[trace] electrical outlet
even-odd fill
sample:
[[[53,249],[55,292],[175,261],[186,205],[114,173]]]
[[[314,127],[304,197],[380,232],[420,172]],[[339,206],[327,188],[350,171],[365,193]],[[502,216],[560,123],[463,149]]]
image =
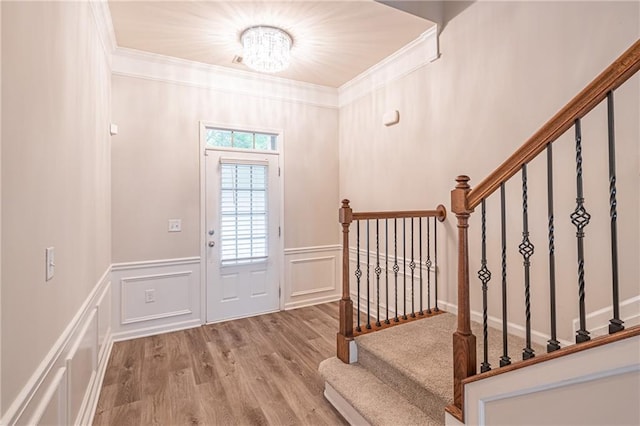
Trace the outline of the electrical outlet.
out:
[[[169,222],[169,226],[168,231],[171,232],[181,232],[181,219],[170,219]]]
[[[145,303],[151,303],[155,302],[155,289],[149,289],[145,290]]]
[[[55,247],[47,247],[46,250],[45,263],[46,261],[45,269],[46,267],[46,282],[52,279],[54,275],[55,271]]]

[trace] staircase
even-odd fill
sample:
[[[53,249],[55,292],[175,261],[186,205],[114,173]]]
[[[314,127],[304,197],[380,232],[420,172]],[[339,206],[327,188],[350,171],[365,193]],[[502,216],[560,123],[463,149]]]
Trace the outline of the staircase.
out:
[[[320,364],[319,370],[326,383],[325,395],[351,424],[388,425],[444,425],[445,408],[453,402],[451,382],[453,375],[451,335],[456,331],[457,316],[443,312],[436,316],[356,337],[357,353],[357,364],[346,364],[337,358],[329,358]],[[490,330],[488,347],[491,359],[498,359],[501,354],[501,335],[499,330]],[[525,345],[524,339],[509,334],[508,341],[510,353],[519,353]],[[482,334],[482,324],[472,323],[473,334]],[[536,351],[543,351],[543,347],[535,346]],[[483,352],[482,342],[478,349]]]
[[[628,414],[621,424],[638,424],[640,412],[633,412],[640,390],[636,376],[640,379],[640,325],[626,324],[621,312],[621,293],[637,297],[637,277],[628,266],[623,274],[619,268],[618,223],[618,182],[616,156],[615,92],[640,70],[640,40],[636,42],[545,124],[493,172],[472,188],[468,175],[458,176],[451,197],[450,211],[456,216],[457,229],[436,224],[447,219],[445,207],[421,211],[353,212],[347,199],[338,212],[343,234],[342,291],[336,357],[323,361],[318,369],[326,382],[325,396],[351,424],[394,425],[444,425],[447,411],[447,424],[465,424],[467,412],[476,413],[467,420],[472,424],[488,420],[483,407],[490,402],[550,390],[588,381],[593,384],[596,377],[618,379],[631,377],[631,403],[619,404],[621,397],[601,406],[584,400],[556,407],[555,415],[569,413],[566,424],[583,424],[604,413],[607,422],[617,413]],[[438,226],[449,232],[448,240],[457,240],[457,316],[438,310]],[[554,145],[565,143],[572,140],[576,153],[567,167],[575,171],[575,191],[554,194]],[[596,143],[606,147],[608,164],[608,180],[597,184],[583,178],[583,149],[591,151]],[[608,335],[593,337],[589,328],[586,298],[606,296],[610,304]],[[598,185],[609,186],[607,214],[599,217],[609,234],[607,239],[594,240],[589,233],[596,226],[597,200],[584,195]],[[606,137],[585,129],[584,141],[582,120],[601,103],[606,110]],[[532,292],[548,292],[545,331],[532,329],[533,316],[541,314],[531,309]],[[570,335],[560,331],[557,314],[569,305],[580,312]],[[514,379],[517,385],[507,392],[505,387],[482,399],[476,392],[482,382],[492,387],[497,381]],[[564,248],[556,253],[556,225],[575,227],[575,243],[565,240]],[[610,274],[610,280],[587,280],[585,265],[595,261]],[[481,314],[477,298],[474,305],[483,324],[472,323],[471,284],[482,288]],[[529,201],[529,185],[546,186],[546,205]],[[526,409],[540,418],[553,419],[552,410],[541,412],[534,401],[514,406]],[[575,196],[575,210],[559,210],[554,200]],[[535,235],[536,228],[528,226],[530,217],[545,220],[541,229],[548,229],[548,236]],[[509,335],[511,316],[517,312],[517,325],[524,339]],[[507,273],[507,264],[517,249],[519,274]],[[599,371],[577,371],[576,365],[598,364],[605,359]],[[514,285],[521,286],[522,299],[515,304],[509,296]],[[534,161],[547,167],[529,176],[528,165]],[[588,242],[598,249],[596,259],[584,252]],[[522,410],[514,409],[506,424],[518,421]],[[533,343],[533,334],[546,339],[546,348]],[[481,238],[470,258],[470,237]],[[627,116],[637,117],[637,104],[631,103]],[[507,182],[512,190],[520,188],[520,196],[508,196]],[[549,391],[546,408],[552,407],[555,393]],[[488,318],[500,323],[500,330],[491,329]],[[626,213],[634,213],[636,205],[627,201]],[[567,245],[575,247],[575,257],[567,257]],[[571,274],[556,274],[558,268],[572,268]],[[470,234],[471,216],[480,220]],[[555,376],[544,382],[545,371],[554,371]],[[618,394],[617,385],[610,385],[608,393]],[[514,234],[514,226],[521,241],[506,237]],[[356,241],[349,241],[352,224]],[[484,225],[493,221],[492,232]],[[624,185],[637,185],[635,180]]]

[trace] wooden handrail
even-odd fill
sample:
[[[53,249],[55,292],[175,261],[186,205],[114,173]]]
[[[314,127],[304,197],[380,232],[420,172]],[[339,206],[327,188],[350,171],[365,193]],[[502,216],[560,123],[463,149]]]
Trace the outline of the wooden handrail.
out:
[[[543,126],[512,155],[468,193],[467,202],[467,208],[472,211],[484,199],[498,189],[500,185],[521,170],[522,166],[535,158],[538,154],[544,150],[547,144],[553,142],[572,126],[576,120],[583,117],[605,99],[607,93],[619,87],[640,69],[640,40],[637,40],[632,46],[598,76],[583,90]]]
[[[446,208],[442,205],[438,205],[435,210],[425,210],[403,211],[394,211],[372,212],[356,212],[352,213],[353,220],[369,220],[382,219],[405,218],[435,217],[442,223],[446,218]]]

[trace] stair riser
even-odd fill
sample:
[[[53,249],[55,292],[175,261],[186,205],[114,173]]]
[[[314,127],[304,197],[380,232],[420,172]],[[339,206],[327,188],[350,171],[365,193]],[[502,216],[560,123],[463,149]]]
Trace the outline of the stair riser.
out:
[[[404,397],[408,401],[433,418],[440,419],[444,422],[444,409],[450,402],[424,388],[423,386],[392,365],[378,357],[361,346],[358,346],[358,363],[379,379]]]

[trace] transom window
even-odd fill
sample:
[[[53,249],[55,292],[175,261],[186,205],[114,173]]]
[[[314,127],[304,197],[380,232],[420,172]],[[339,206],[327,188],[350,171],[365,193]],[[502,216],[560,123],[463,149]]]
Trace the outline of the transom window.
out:
[[[211,148],[232,148],[256,150],[277,151],[277,135],[274,134],[214,128],[207,128],[205,137],[206,143],[206,147]]]

